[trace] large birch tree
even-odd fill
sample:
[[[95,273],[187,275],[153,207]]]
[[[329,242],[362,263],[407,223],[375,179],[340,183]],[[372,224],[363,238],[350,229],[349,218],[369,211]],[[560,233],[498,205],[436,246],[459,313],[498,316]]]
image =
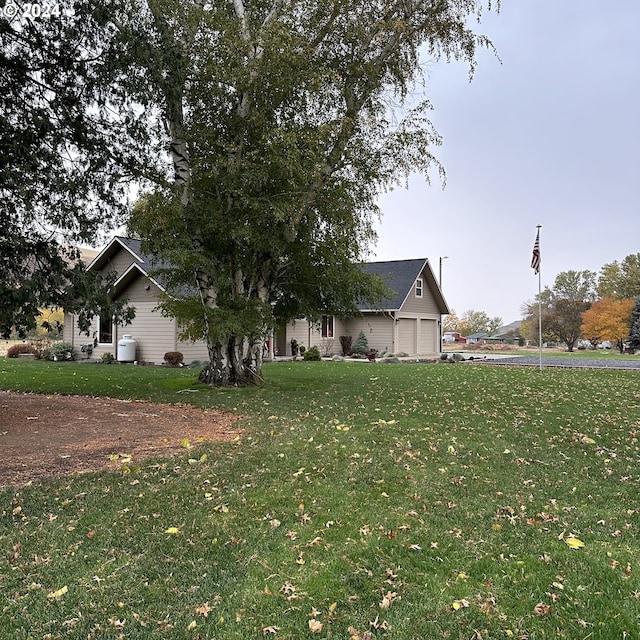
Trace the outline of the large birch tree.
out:
[[[382,292],[381,283],[365,277],[358,265],[374,238],[377,194],[416,172],[442,171],[432,152],[440,140],[429,120],[427,62],[465,60],[473,71],[477,47],[492,45],[485,37],[475,34],[470,26],[487,4],[479,0],[221,0],[217,2],[151,0],[120,11],[112,23],[124,48],[118,53],[152,113],[154,106],[163,126],[156,134],[164,138],[172,174],[167,182],[159,181],[133,211],[129,228],[143,240],[145,249],[173,265],[164,273],[170,292],[161,305],[166,313],[177,316],[187,336],[208,341],[209,361],[200,379],[215,386],[261,381],[263,345],[267,329],[280,321],[303,316],[313,319],[319,313],[347,314],[363,298],[373,299]]]

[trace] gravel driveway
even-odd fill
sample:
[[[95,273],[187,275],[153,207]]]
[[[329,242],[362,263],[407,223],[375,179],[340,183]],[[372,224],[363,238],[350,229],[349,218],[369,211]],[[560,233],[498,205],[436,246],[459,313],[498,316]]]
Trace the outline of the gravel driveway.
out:
[[[542,367],[596,368],[617,369],[633,369],[640,370],[640,359],[632,357],[627,360],[622,360],[589,358],[542,357]],[[538,356],[514,356],[512,357],[502,357],[498,359],[493,359],[489,358],[475,361],[476,362],[495,365],[510,365],[533,366],[539,366],[540,360]]]

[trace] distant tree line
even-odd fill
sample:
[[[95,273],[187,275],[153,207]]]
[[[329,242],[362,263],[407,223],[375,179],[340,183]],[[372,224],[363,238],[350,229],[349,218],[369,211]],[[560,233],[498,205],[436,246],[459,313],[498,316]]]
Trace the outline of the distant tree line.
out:
[[[565,344],[570,352],[582,341],[588,341],[593,347],[608,340],[623,352],[626,343],[632,351],[640,349],[640,253],[627,255],[621,262],[615,261],[602,267],[599,274],[588,270],[562,272],[557,275],[553,287],[547,287],[537,296],[523,305],[524,319],[520,328],[521,335],[536,345],[539,339],[539,314],[542,320],[542,342],[560,342]]]
[[[443,332],[458,332],[463,336],[467,336],[479,333],[485,333],[489,335],[494,335],[503,323],[502,318],[498,317],[490,318],[484,311],[468,310],[459,317],[453,309],[450,314],[445,317],[443,321]]]

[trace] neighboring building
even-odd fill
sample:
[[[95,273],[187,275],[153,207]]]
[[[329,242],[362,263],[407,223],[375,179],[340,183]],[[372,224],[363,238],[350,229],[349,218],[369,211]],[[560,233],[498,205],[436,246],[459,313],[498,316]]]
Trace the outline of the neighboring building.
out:
[[[442,340],[444,343],[466,343],[467,339],[458,332],[444,332]]]
[[[475,333],[466,337],[466,342],[469,344],[480,344],[484,343],[486,338],[488,338],[488,333]]]
[[[290,342],[294,338],[301,347],[318,346],[323,354],[341,354],[340,335],[351,335],[354,343],[361,330],[365,332],[370,348],[378,351],[404,352],[410,355],[438,354],[441,350],[441,316],[450,313],[427,259],[367,263],[364,268],[366,272],[382,276],[395,296],[381,302],[378,309],[360,304],[361,316],[344,319],[328,315],[322,317],[317,325],[303,319],[294,321],[276,330],[274,339],[269,340],[269,349],[276,355],[290,355]],[[114,324],[110,318],[95,318],[93,328],[97,341],[92,356],[99,358],[107,351],[116,357],[118,341],[125,335],[131,335],[136,342],[136,359],[140,361],[161,363],[167,351],[179,351],[183,353],[185,362],[208,359],[205,341],[185,342],[178,338],[179,329],[176,319],[165,317],[156,309],[160,293],[165,291],[162,282],[150,275],[159,265],[141,251],[140,241],[123,237],[115,237],[91,262],[89,269],[104,272],[114,271],[116,276],[112,289],[114,299],[126,297],[136,310],[136,316],[131,324],[123,327]],[[81,346],[94,340],[78,331],[75,315],[65,314],[63,339],[81,350]]]
[[[295,339],[298,344],[307,347],[317,345],[323,355],[341,354],[340,336],[351,336],[354,342],[362,330],[366,334],[369,348],[380,352],[403,353],[410,355],[429,355],[441,352],[441,315],[450,313],[428,260],[418,259],[368,263],[363,267],[366,272],[382,277],[391,291],[395,294],[392,298],[381,301],[377,309],[365,304],[358,305],[361,315],[349,318],[340,318],[333,316],[322,316],[320,323],[313,324],[304,319],[296,320],[277,330],[275,336],[275,354],[283,355],[291,353],[290,341]]]

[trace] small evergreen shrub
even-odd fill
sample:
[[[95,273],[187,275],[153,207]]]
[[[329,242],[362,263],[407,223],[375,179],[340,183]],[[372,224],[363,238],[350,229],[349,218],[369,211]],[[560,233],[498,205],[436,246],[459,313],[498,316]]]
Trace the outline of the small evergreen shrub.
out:
[[[49,359],[56,360],[74,360],[74,347],[70,343],[62,342],[57,342],[52,345],[49,351]]]
[[[360,355],[365,355],[369,351],[368,342],[367,338],[364,331],[360,331],[360,332],[356,341],[353,345],[353,353]]]
[[[177,367],[182,366],[183,362],[183,354],[180,352],[168,352],[164,354],[164,360],[166,364],[173,367]]]
[[[21,354],[30,354],[37,355],[35,349],[32,345],[25,343],[20,344],[16,344],[9,347],[6,354],[8,358],[17,358]]]
[[[111,352],[106,352],[102,354],[101,358],[101,362],[104,364],[111,364],[116,360]]]
[[[303,355],[303,360],[308,361],[320,361],[321,359],[319,348],[316,346],[311,346]]]

